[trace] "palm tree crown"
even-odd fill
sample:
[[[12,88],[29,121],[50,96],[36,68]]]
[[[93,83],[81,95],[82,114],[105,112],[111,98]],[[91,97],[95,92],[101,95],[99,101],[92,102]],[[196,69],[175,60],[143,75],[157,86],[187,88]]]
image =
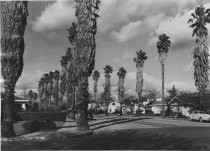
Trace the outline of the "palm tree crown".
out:
[[[141,50],[137,50],[139,51],[136,51],[137,56],[135,59],[134,57],[134,61],[136,64],[137,65],[143,66],[145,60],[147,60],[147,57],[145,52]]]
[[[94,81],[98,81],[98,80],[100,76],[100,74],[98,70],[96,70],[94,71],[92,76]]]
[[[193,17],[188,20],[189,25],[191,22],[190,28],[193,28],[193,32],[192,36],[194,36],[196,34],[198,36],[205,36],[203,35],[207,36],[208,35],[208,31],[206,27],[205,28],[206,24],[206,23],[210,23],[210,9],[205,9],[202,4],[201,6],[195,8],[195,13],[193,13],[190,15]]]
[[[111,66],[110,65],[106,65],[104,68],[104,73],[107,75],[113,72],[113,70]]]
[[[127,72],[122,66],[121,69],[120,67],[117,73],[118,77],[124,79]]]
[[[171,41],[169,40],[170,36],[169,38],[166,34],[162,34],[160,35],[159,36],[159,41],[157,43],[158,52],[159,54],[166,53],[167,55],[170,45],[171,45]]]

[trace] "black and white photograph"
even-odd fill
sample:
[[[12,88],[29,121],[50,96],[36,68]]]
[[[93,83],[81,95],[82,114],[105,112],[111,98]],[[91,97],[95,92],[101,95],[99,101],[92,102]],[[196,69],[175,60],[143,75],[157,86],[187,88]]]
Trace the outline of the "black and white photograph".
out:
[[[1,87],[1,151],[32,150],[187,150],[192,151],[203,150],[210,151],[210,6],[210,0],[53,0],[29,0],[25,1],[11,0],[0,0],[1,18],[1,61],[0,65],[1,71],[0,83]]]

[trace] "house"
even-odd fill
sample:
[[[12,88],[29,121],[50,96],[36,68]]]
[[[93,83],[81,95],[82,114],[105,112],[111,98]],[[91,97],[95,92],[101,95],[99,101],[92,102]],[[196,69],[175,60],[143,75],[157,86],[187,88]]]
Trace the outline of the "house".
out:
[[[15,102],[15,107],[16,107],[18,111],[26,111],[26,105],[29,105],[30,103],[31,102],[27,99],[22,98],[17,96],[14,96]],[[4,100],[3,102],[4,98],[4,93],[1,93],[1,101],[2,105],[1,103],[3,109],[4,106]]]
[[[112,101],[110,101],[110,103],[108,107],[108,112],[110,113],[114,113],[115,111],[120,109],[120,103],[118,101],[114,100]]]
[[[182,115],[187,116],[189,116],[189,113],[191,109],[191,107],[185,105],[185,104],[182,100],[177,97],[173,97],[175,98],[168,98],[168,103],[164,102],[165,110],[166,111],[169,106],[170,108],[170,110],[174,113],[182,113]],[[146,107],[150,110],[155,114],[161,114],[162,110],[162,101],[157,101],[155,100],[151,102],[146,105]]]

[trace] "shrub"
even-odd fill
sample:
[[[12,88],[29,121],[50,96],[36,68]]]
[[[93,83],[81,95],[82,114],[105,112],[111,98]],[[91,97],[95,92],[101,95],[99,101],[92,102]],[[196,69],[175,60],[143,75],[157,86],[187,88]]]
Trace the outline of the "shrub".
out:
[[[34,120],[33,121],[29,121],[25,123],[22,125],[25,130],[25,131],[32,132],[30,133],[36,132],[42,130],[52,130],[56,129],[56,124],[51,120],[45,121],[47,122]]]
[[[34,121],[45,121],[49,120],[54,121],[65,121],[66,117],[66,113],[64,112],[18,112],[17,115],[17,117],[15,117],[16,122],[17,120],[20,121],[29,121],[27,120]]]
[[[116,111],[112,113],[114,114],[120,114],[120,111],[119,110],[114,110]]]
[[[94,111],[95,116],[96,115],[103,114],[106,113],[101,109]]]

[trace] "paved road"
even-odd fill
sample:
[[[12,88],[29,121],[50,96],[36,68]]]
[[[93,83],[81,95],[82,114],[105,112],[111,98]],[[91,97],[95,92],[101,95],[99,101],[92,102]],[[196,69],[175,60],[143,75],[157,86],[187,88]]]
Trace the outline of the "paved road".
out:
[[[156,118],[128,116],[122,116],[124,117],[116,116],[97,116],[94,120],[89,122],[90,127],[93,131],[94,135],[76,136],[70,136],[44,141],[32,141],[12,142],[7,142],[2,144],[2,150],[25,150],[30,149],[37,150],[44,149],[48,150],[52,149],[56,150],[75,149],[101,150],[108,149],[120,150],[124,149],[129,150],[137,149],[140,150],[144,150],[148,149],[153,150],[157,149],[160,150],[210,150],[210,123],[191,122],[183,120],[163,119],[156,117]],[[57,130],[61,132],[70,131],[76,128],[75,122],[69,121],[64,124],[64,128]]]

